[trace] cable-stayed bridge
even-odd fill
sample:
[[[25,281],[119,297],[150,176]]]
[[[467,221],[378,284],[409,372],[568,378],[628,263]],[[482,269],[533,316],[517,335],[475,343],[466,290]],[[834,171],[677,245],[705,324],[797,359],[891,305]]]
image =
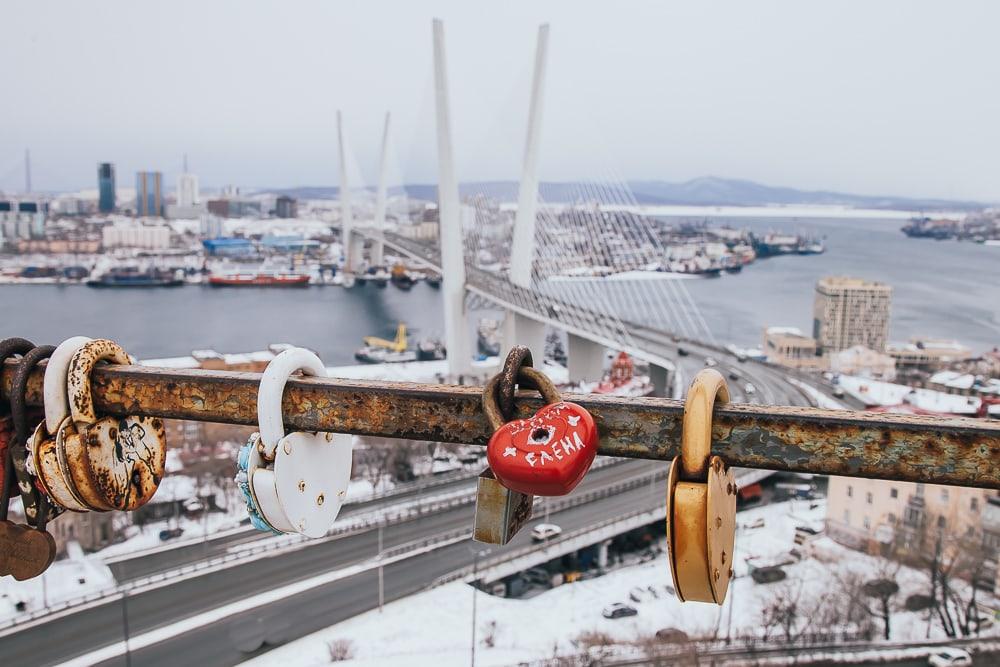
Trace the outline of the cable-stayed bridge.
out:
[[[451,375],[468,372],[471,350],[466,319],[467,297],[472,294],[505,310],[504,346],[518,342],[539,351],[545,348],[545,326],[566,331],[571,379],[599,379],[603,371],[604,348],[622,350],[653,365],[653,382],[665,387],[676,356],[676,344],[680,339],[714,344],[714,338],[691,295],[677,275],[659,271],[667,256],[654,221],[635,212],[637,204],[625,183],[611,178],[579,183],[573,204],[548,204],[540,199],[537,172],[549,26],[539,28],[525,151],[516,210],[483,191],[460,200],[453,161],[443,25],[434,21],[435,94],[439,167],[438,196],[439,238],[433,241],[416,240],[395,232],[386,225],[386,145],[390,122],[386,121],[374,220],[355,222],[346,175],[343,135],[339,120],[342,208],[346,265],[348,272],[361,266],[363,238],[369,240],[371,258],[381,258],[384,245],[402,255],[416,258],[442,273],[446,340]]]

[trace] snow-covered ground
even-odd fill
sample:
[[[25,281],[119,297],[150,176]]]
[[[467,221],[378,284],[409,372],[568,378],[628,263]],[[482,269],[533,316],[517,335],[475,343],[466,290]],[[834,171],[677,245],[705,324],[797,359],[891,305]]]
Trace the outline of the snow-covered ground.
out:
[[[732,604],[732,635],[760,632],[762,608],[777,595],[799,595],[804,609],[840,586],[838,578],[854,570],[873,578],[887,562],[845,548],[822,536],[813,542],[813,556],[784,568],[789,578],[776,584],[756,584],[747,574],[746,558],[767,562],[785,558],[794,545],[795,526],[821,524],[826,504],[790,501],[739,512],[735,575],[725,607],[699,603],[681,603],[666,591],[671,579],[665,555],[645,563],[625,566],[601,577],[563,585],[528,599],[504,599],[476,592],[477,662],[484,665],[502,665],[579,652],[574,640],[585,632],[602,633],[621,643],[643,639],[664,628],[679,628],[692,637],[726,636]],[[368,667],[401,664],[467,665],[469,660],[473,589],[462,582],[455,582],[388,604],[380,615],[376,609],[266,653],[246,664],[258,666],[314,665],[330,663],[330,642],[349,641],[354,658],[342,664]],[[895,611],[892,621],[892,639],[923,641],[927,630],[926,614]],[[924,573],[901,567],[895,576],[901,587],[897,602],[912,593],[927,590]],[[624,602],[638,608],[638,616],[611,620],[603,618],[601,610],[613,602]],[[754,530],[748,527],[763,517],[765,526]],[[940,636],[940,631],[932,626],[929,637]],[[492,648],[483,642],[488,635],[493,635]],[[634,590],[640,602],[629,599]]]
[[[980,406],[980,398],[953,394],[928,389],[918,388],[861,377],[841,375],[837,383],[844,391],[869,406],[893,406],[905,403],[920,409],[933,412],[966,415],[974,414]]]
[[[809,395],[819,408],[841,410],[848,409],[842,403],[828,396],[814,387],[806,383],[790,377],[784,378],[791,384]]]
[[[19,613],[16,607],[20,602],[26,606],[26,611],[32,611],[44,607],[46,602],[51,605],[62,601],[97,592],[114,585],[114,579],[109,568],[100,561],[84,557],[78,546],[72,545],[68,559],[54,562],[42,576],[19,582],[8,576],[0,578],[0,621]]]

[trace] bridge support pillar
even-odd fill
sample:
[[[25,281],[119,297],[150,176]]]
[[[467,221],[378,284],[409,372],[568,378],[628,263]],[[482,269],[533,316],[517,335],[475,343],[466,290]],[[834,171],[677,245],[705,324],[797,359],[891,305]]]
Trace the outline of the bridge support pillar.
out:
[[[509,349],[515,345],[525,345],[532,351],[534,366],[541,368],[544,360],[545,348],[545,324],[515,312],[507,312],[503,326],[503,347],[501,351],[501,357],[506,354]]]
[[[600,543],[598,546],[597,564],[600,569],[606,569],[608,564],[609,547],[612,541],[608,540]]]
[[[668,369],[651,363],[649,367],[651,381],[654,386],[654,390],[651,396],[660,397],[671,397],[672,393],[670,383],[672,377]]]
[[[567,365],[569,381],[573,383],[583,381],[594,382],[602,379],[604,371],[605,348],[599,344],[571,333],[568,334]]]
[[[372,240],[369,252],[369,259],[370,265],[376,267],[384,265],[384,244],[380,237]]]

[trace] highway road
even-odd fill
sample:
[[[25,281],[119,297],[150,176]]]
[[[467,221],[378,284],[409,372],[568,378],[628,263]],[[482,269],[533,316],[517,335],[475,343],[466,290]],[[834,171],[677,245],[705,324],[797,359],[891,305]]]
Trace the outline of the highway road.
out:
[[[370,570],[272,603],[264,607],[226,618],[138,652],[133,658],[133,664],[150,665],[169,664],[230,665],[242,660],[260,637],[276,643],[303,635],[376,606],[376,573]],[[377,553],[377,531],[366,531],[189,579],[179,580],[167,586],[130,595],[127,601],[129,630],[132,637],[261,592],[366,561]],[[118,599],[0,637],[5,665],[52,665],[122,640],[122,601]],[[464,541],[390,565],[385,570],[385,599],[392,600],[420,590],[439,577],[471,563],[473,541]],[[552,514],[551,519],[570,531],[662,501],[663,480]],[[459,528],[471,527],[474,508],[470,504],[385,528],[384,545],[388,548]],[[581,493],[637,477],[647,477],[654,469],[649,462],[631,461],[594,471],[574,493]],[[512,546],[528,544],[530,528],[524,528]],[[104,664],[125,664],[123,657]],[[541,509],[535,522],[542,520]]]
[[[271,537],[271,535],[253,529],[248,526],[246,530],[230,532],[201,541],[190,542],[173,548],[116,561],[108,564],[118,582],[130,581],[190,563],[223,555],[235,546],[250,543]],[[473,490],[475,485],[475,478],[464,472],[444,479],[429,479],[402,486],[390,495],[344,506],[338,518],[342,520],[420,498],[428,498],[454,492],[461,489]]]

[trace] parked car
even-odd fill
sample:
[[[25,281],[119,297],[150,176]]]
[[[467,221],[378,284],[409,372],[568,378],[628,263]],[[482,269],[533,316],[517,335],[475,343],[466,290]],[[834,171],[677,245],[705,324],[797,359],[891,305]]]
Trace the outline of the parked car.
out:
[[[534,527],[531,532],[531,538],[535,541],[544,541],[556,537],[562,533],[561,527],[555,524],[545,523],[541,523]]]
[[[972,665],[972,660],[970,655],[967,651],[954,647],[943,647],[928,655],[928,664],[933,667],[949,667],[961,665]]]
[[[184,532],[182,528],[178,527],[177,528],[167,529],[161,530],[159,534],[159,539],[162,541],[167,541],[174,538],[181,536]]]
[[[613,603],[607,607],[602,612],[602,614],[605,618],[612,619],[638,615],[637,609],[623,603]]]
[[[774,583],[785,579],[787,575],[780,567],[763,567],[752,570],[751,576],[755,583],[762,584]]]

